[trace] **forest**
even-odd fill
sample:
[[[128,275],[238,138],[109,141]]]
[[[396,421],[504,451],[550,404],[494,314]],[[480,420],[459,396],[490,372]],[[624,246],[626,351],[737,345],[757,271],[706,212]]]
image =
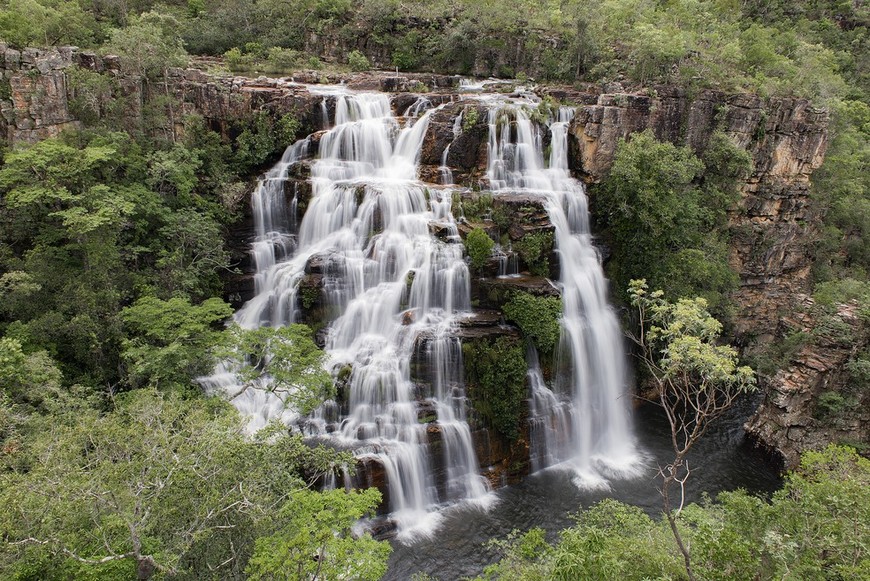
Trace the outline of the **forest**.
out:
[[[152,99],[135,115],[123,96],[106,103],[97,96],[113,89],[105,76],[74,66],[66,75],[76,94],[69,104],[82,126],[30,145],[2,146],[0,172],[0,565],[0,580],[218,579],[379,579],[386,574],[391,544],[359,530],[359,519],[372,515],[383,500],[378,490],[321,490],[320,483],[354,464],[350,453],[316,445],[275,422],[252,436],[239,412],[223,398],[207,396],[197,380],[223,361],[234,360],[246,385],[267,378],[305,413],[334,396],[337,388],[310,326],[246,329],[232,323],[233,308],[224,300],[224,280],[237,269],[225,241],[247,205],[252,183],[302,134],[299,118],[256,115],[223,136],[166,95]],[[604,0],[594,3],[572,0],[185,0],[1,0],[0,41],[14,49],[71,45],[120,58],[121,67],[158,95],[172,68],[205,61],[218,74],[279,76],[304,69],[320,73],[383,70],[515,79],[545,85],[614,87],[626,91],[672,85],[692,96],[706,90],[808,100],[831,114],[825,163],[812,176],[814,236],[810,293],[826,334],[845,333],[835,305],[853,303],[862,323],[870,323],[870,5],[862,0]],[[752,159],[720,132],[703,153],[659,140],[648,130],[620,143],[611,171],[594,189],[598,228],[612,251],[605,269],[626,330],[644,351],[642,380],[671,386],[682,376],[687,389],[760,390],[812,336],[797,333],[745,353],[727,346],[734,308],[729,296],[740,284],[728,261],[728,213],[739,200],[737,184],[751,173]],[[850,439],[807,453],[769,498],[739,490],[649,515],[640,508],[608,499],[574,515],[575,524],[554,536],[536,528],[489,541],[498,558],[477,579],[870,579],[870,467],[868,443]],[[481,382],[496,389],[488,420],[511,435],[520,412],[500,397],[523,390],[520,345],[502,343],[513,359],[473,352]],[[823,392],[819,420],[833,424],[870,398],[870,348],[859,344],[848,363],[849,389]],[[554,350],[560,306],[517,294],[504,309],[527,341]],[[465,242],[472,270],[483,268],[495,242],[478,229]],[[524,250],[540,258],[540,240],[528,239]],[[9,80],[0,78],[0,99],[10,99]]]

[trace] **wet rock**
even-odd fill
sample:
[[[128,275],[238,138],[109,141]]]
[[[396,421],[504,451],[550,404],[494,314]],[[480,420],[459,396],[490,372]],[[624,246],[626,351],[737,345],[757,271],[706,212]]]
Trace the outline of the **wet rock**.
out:
[[[504,304],[509,301],[513,293],[519,291],[542,297],[561,297],[560,291],[554,282],[548,278],[524,275],[514,277],[492,278],[478,280],[478,292],[477,297],[481,307],[492,309],[501,309]]]

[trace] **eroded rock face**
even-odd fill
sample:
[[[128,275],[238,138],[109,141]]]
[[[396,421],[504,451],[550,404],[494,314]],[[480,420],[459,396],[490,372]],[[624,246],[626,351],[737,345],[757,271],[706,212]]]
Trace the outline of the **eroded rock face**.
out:
[[[813,213],[809,198],[809,182],[812,172],[821,165],[827,145],[828,113],[803,100],[792,99],[763,100],[755,95],[729,95],[715,91],[704,91],[692,100],[680,89],[657,87],[642,94],[601,94],[595,104],[580,105],[571,130],[574,137],[573,163],[587,182],[595,183],[605,176],[613,161],[618,142],[635,132],[651,129],[658,139],[687,145],[697,152],[703,151],[714,131],[720,129],[753,155],[754,171],[742,186],[740,207],[729,216],[732,229],[730,264],[740,276],[740,287],[735,296],[739,309],[736,319],[736,334],[745,338],[771,336],[781,316],[791,308],[792,297],[808,290],[811,259],[808,248],[817,231],[817,218]],[[590,189],[594,207],[595,186]]]
[[[65,128],[78,127],[79,123],[70,112],[67,96],[67,81],[65,69],[74,64],[74,50],[70,47],[62,47],[50,50],[26,49],[20,52],[0,43],[0,66],[2,73],[0,96],[0,129],[10,143],[33,143],[57,135]]]
[[[757,444],[780,460],[784,468],[796,468],[803,451],[823,448],[830,443],[848,442],[866,447],[870,444],[870,394],[849,371],[852,362],[870,345],[870,326],[861,316],[856,305],[839,305],[835,315],[824,315],[813,311],[812,299],[803,296],[802,305],[805,310],[783,320],[783,324],[789,331],[806,333],[808,340],[792,358],[787,367],[779,372],[770,380],[763,403],[746,425],[747,433]],[[831,326],[830,321],[842,321]]]

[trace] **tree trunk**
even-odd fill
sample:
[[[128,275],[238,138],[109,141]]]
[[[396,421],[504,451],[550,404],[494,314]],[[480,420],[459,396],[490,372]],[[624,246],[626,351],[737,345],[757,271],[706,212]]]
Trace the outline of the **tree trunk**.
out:
[[[689,581],[696,581],[692,571],[689,552],[682,539],[677,526],[675,516],[672,509],[669,494],[669,489],[671,485],[675,480],[674,472],[677,468],[674,466],[669,469],[671,473],[664,478],[662,489],[664,511],[677,545],[684,558],[684,562]]]
[[[156,563],[154,561],[150,556],[146,556],[137,558],[137,581],[146,581],[152,578],[157,569]]]

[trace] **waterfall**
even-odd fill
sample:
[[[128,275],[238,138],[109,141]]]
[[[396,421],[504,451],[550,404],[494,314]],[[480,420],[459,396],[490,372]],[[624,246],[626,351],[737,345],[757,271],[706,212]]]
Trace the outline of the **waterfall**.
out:
[[[406,111],[405,125],[393,115],[387,95],[336,91],[327,97],[334,100],[335,120],[322,135],[311,169],[312,196],[296,232],[283,204],[288,169],[308,155],[307,141],[291,146],[280,163],[262,180],[253,197],[257,236],[253,246],[257,271],[256,296],[237,312],[235,319],[243,327],[280,326],[298,320],[298,288],[313,260],[321,264],[323,297],[327,312],[334,314],[324,342],[330,370],[345,383],[346,401],[325,403],[313,416],[302,422],[306,434],[352,452],[363,462],[380,464],[387,476],[391,517],[398,525],[400,539],[430,532],[438,518],[435,508],[454,500],[487,500],[488,485],[481,475],[466,418],[461,344],[456,337],[457,318],[470,313],[470,281],[461,241],[451,209],[452,190],[426,187],[416,179],[417,164],[431,112],[431,103],[422,97]],[[288,423],[299,419],[263,390],[250,389],[233,401],[253,419],[251,430],[276,417]],[[235,391],[225,369],[209,380],[228,393]],[[411,366],[416,357],[429,372],[425,377],[412,377]],[[448,233],[440,239],[429,233],[432,221]],[[431,439],[440,438],[439,457],[430,457]],[[430,410],[433,417],[420,418],[421,410]]]
[[[442,186],[426,185],[417,179],[418,161],[434,107],[422,96],[396,118],[385,94],[353,93],[342,87],[311,87],[321,97],[322,133],[288,147],[279,163],[262,178],[252,197],[255,237],[251,251],[255,269],[255,295],[234,316],[243,328],[285,325],[302,319],[300,285],[316,271],[327,326],[322,335],[328,368],[342,387],[338,400],[325,402],[313,415],[302,419],[283,398],[262,386],[242,387],[226,363],[201,382],[209,389],[229,394],[254,431],[276,419],[330,445],[352,451],[362,465],[375,467],[386,476],[390,514],[403,540],[433,532],[442,506],[461,500],[485,505],[493,499],[482,476],[469,429],[459,323],[471,314],[470,277],[452,205],[454,189],[445,151],[442,155]],[[600,484],[637,463],[625,391],[627,382],[620,331],[606,300],[606,284],[590,234],[584,190],[568,171],[567,132],[573,110],[564,108],[546,125],[550,138],[550,160],[543,160],[543,128],[530,120],[528,108],[497,96],[474,99],[490,103],[487,178],[496,197],[520,190],[524,196],[541,196],[553,224],[560,258],[563,305],[562,332],[556,359],[555,382],[546,384],[533,348],[528,354],[530,453],[533,469],[570,466],[583,486]],[[517,255],[509,248],[499,248],[499,276],[517,276]],[[310,164],[309,183],[297,188],[297,170]],[[453,121],[453,140],[461,134],[462,114]],[[327,482],[327,486],[349,486],[347,476]],[[308,206],[298,221],[297,204]]]
[[[487,176],[496,195],[507,195],[517,190],[542,196],[555,232],[555,238],[560,260],[560,283],[563,304],[562,331],[557,353],[556,378],[552,390],[545,385],[534,355],[530,357],[529,381],[532,393],[530,404],[530,428],[533,440],[531,454],[536,469],[558,464],[569,466],[577,473],[576,483],[582,486],[606,486],[605,476],[626,474],[640,462],[633,440],[627,396],[627,372],[621,335],[616,318],[607,302],[607,286],[589,228],[586,198],[582,185],[570,176],[568,167],[567,132],[574,110],[563,106],[548,124],[551,154],[547,165],[543,160],[542,131],[530,118],[527,105],[501,104],[490,108]]]

